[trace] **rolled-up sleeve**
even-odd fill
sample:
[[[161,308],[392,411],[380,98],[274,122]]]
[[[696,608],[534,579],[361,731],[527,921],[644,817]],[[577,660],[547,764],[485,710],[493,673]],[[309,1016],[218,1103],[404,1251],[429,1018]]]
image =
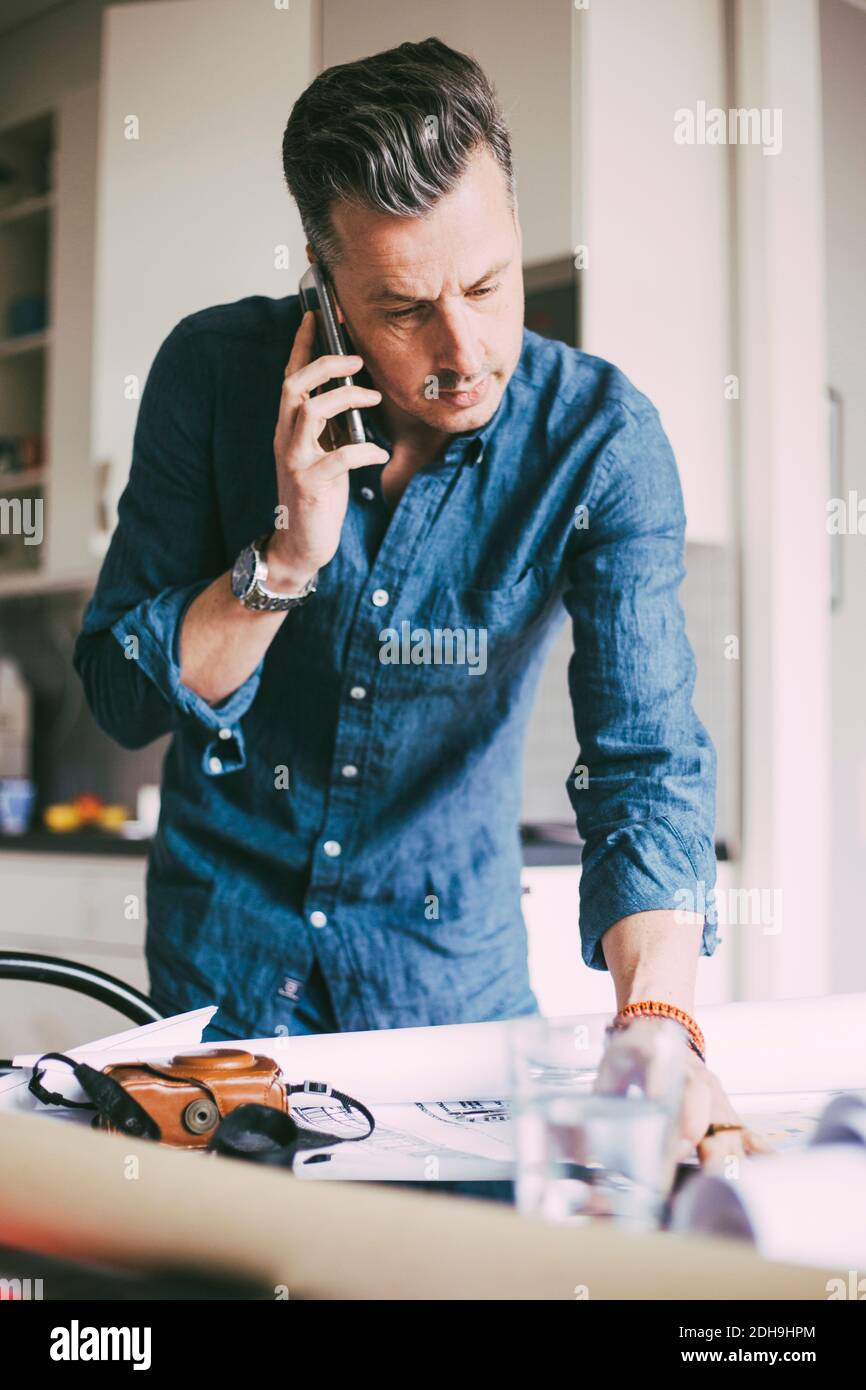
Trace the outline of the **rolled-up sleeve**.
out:
[[[623,408],[621,425],[584,480],[574,531],[568,542],[564,602],[572,621],[574,647],[567,674],[580,755],[565,784],[584,843],[580,895],[581,952],[590,968],[607,969],[600,939],[614,923],[637,912],[660,909],[704,912],[701,954],[711,956],[718,942],[712,902],[716,873],[714,845],[716,754],[709,736],[692,705],[696,668],[677,591],[684,576],[685,514],[676,463],[657,412],[652,407],[638,416]]]
[[[159,347],[142,394],[134,435],[130,477],[118,504],[118,521],[75,646],[73,663],[82,681],[91,711],[102,730],[126,748],[140,748],[189,720],[196,724],[200,737],[202,771],[217,777],[246,765],[241,719],[258,693],[263,661],[239,688],[218,705],[210,704],[181,681],[179,644],[182,621],[190,604],[229,564],[217,505],[212,456],[213,389],[201,341],[180,322]]]

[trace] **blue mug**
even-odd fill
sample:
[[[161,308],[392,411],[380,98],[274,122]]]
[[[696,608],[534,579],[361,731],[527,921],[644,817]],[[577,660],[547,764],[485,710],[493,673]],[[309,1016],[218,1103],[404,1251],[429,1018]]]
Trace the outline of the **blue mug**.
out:
[[[11,835],[21,835],[26,833],[29,827],[36,796],[36,785],[28,778],[0,778],[0,834]]]

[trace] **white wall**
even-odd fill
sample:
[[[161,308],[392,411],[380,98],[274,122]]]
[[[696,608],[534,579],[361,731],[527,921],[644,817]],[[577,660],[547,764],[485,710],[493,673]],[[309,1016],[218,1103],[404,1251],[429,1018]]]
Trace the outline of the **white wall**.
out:
[[[829,460],[825,397],[826,371],[821,94],[817,0],[737,0],[737,105],[783,111],[783,147],[779,156],[765,157],[758,146],[740,147],[737,163],[741,482],[741,522],[743,541],[744,832],[743,883],[748,888],[782,893],[783,924],[777,935],[750,926],[740,932],[742,998],[765,998],[823,994],[830,989],[831,942],[838,928],[831,915],[829,788],[830,734],[829,668],[830,646],[829,573],[825,509]]]
[[[568,3],[534,5],[518,0],[442,0],[433,7],[424,0],[323,0],[322,67],[351,61],[406,42],[435,37],[477,59],[496,86],[508,122],[513,126],[513,151],[526,264],[567,255],[572,244],[571,128],[572,110],[571,71],[571,11]]]
[[[841,0],[822,0],[821,13],[826,211],[829,381],[842,397],[843,427],[843,498],[851,488],[866,500],[866,185],[866,13]],[[832,618],[832,905],[833,933],[832,984],[836,990],[866,989],[866,931],[864,927],[863,863],[866,856],[866,555],[866,535],[848,534],[834,540],[842,554],[842,602]]]

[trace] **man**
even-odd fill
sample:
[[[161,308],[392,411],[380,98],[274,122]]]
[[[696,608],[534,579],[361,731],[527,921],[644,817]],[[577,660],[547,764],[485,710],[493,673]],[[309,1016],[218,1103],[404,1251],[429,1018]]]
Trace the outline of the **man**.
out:
[[[357,357],[317,356],[312,314],[302,318],[299,300],[253,297],[186,316],[159,347],[140,405],[131,469],[114,536],[74,656],[99,724],[127,748],[173,732],[164,770],[160,824],[149,863],[147,955],[153,1000],[167,1012],[218,1002],[216,1038],[504,1019],[535,1011],[520,904],[521,746],[539,671],[558,625],[570,615],[575,648],[568,675],[581,763],[567,785],[584,841],[580,928],[585,964],[612,972],[618,1006],[674,1005],[691,1029],[697,956],[716,947],[712,923],[674,911],[682,896],[712,887],[715,752],[690,703],[695,669],[678,602],[685,523],[676,466],[654,406],[612,365],[524,330],[520,232],[507,130],[490,84],[475,62],[432,38],[322,73],[295,103],[282,141],[286,180]],[[705,1139],[709,1125],[738,1123],[692,1032],[684,1132],[705,1157],[749,1146],[739,1127]],[[368,443],[340,444],[328,427],[351,406],[363,412]],[[349,372],[353,384],[317,390]]]

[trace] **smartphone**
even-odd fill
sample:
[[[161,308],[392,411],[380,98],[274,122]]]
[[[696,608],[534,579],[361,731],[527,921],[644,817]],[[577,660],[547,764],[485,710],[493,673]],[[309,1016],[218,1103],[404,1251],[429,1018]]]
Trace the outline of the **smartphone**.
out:
[[[299,281],[299,294],[303,311],[313,310],[316,318],[316,355],[348,355],[347,342],[337,315],[333,290],[317,264],[312,263]],[[328,423],[344,425],[350,443],[365,443],[366,437],[361,412],[356,408],[351,408]],[[352,384],[352,377],[334,378],[319,389],[328,390],[339,386]]]

